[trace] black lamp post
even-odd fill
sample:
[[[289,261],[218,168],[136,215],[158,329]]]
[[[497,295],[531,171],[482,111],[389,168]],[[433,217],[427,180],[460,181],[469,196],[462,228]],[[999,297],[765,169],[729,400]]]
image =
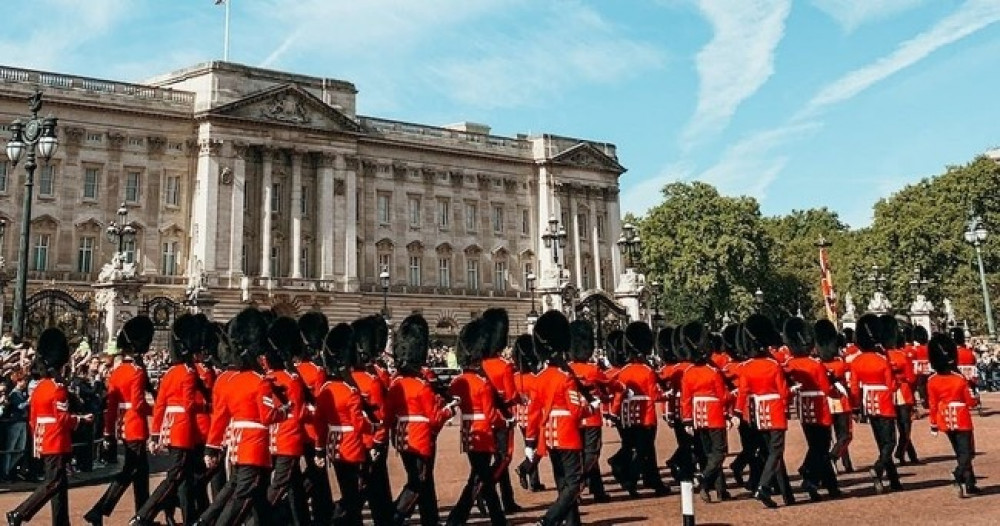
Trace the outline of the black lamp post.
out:
[[[654,313],[651,319],[654,331],[662,327],[663,323],[663,316],[660,314],[658,301],[663,289],[662,283],[658,281],[653,281],[651,284],[652,301],[654,310]]]
[[[388,266],[383,266],[381,273],[379,275],[380,282],[383,293],[383,301],[382,316],[388,320],[389,316],[389,312],[387,304],[387,295],[390,285],[390,275]]]
[[[548,228],[542,236],[545,248],[552,249],[553,261],[558,267],[559,261],[559,250],[565,248],[567,238],[567,234],[564,226],[561,226],[555,216],[550,216],[548,223]]]
[[[922,270],[919,266],[915,266],[913,273],[913,278],[908,282],[915,296],[923,292],[930,283],[930,280],[922,276]]]
[[[531,296],[531,309],[527,315],[527,322],[529,326],[533,326],[538,317],[538,313],[536,309],[535,298],[535,289],[536,277],[533,273],[529,273],[526,277],[527,286]]]
[[[56,136],[57,119],[50,116],[43,119],[37,117],[42,105],[42,94],[40,90],[28,98],[31,117],[23,121],[17,118],[10,126],[11,137],[6,146],[7,157],[15,167],[24,156],[26,173],[25,192],[21,222],[19,256],[15,294],[13,329],[14,335],[19,338],[24,337],[24,326],[27,295],[27,280],[31,214],[34,180],[34,172],[37,167],[36,146],[39,155],[47,163],[58,148],[58,140]]]
[[[111,243],[115,243],[117,247],[118,261],[118,266],[124,262],[124,248],[126,243],[134,240],[136,233],[136,229],[133,224],[128,219],[128,209],[123,202],[117,212],[117,221],[112,220],[106,230],[106,234],[107,238]]]
[[[758,287],[754,294],[754,302],[756,306],[756,309],[758,313],[762,312],[765,300],[764,294],[762,290]]]
[[[625,259],[626,269],[636,267],[636,261],[640,253],[641,247],[641,240],[637,230],[631,223],[626,223],[622,228],[621,234],[617,242],[620,252]]]
[[[5,296],[5,288],[9,279],[6,272],[6,263],[5,258],[1,255],[4,253],[6,237],[6,232],[7,220],[0,218],[0,333],[3,333],[4,320],[4,311],[6,299]]]
[[[867,278],[867,281],[871,282],[875,288],[875,292],[884,293],[884,286],[887,279],[881,271],[881,267],[876,264],[871,267],[872,274]]]
[[[981,285],[990,340],[995,340],[996,336],[995,327],[987,284],[983,261],[981,247],[982,243],[988,238],[989,233],[985,226],[981,217],[977,215],[972,215],[967,225],[967,229],[964,233],[965,240],[975,247],[979,269]]]

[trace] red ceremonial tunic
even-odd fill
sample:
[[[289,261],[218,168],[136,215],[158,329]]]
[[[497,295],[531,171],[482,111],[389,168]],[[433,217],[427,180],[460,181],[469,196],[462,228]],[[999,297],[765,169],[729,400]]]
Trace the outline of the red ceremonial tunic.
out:
[[[785,366],[790,382],[798,385],[795,395],[797,399],[798,417],[801,424],[831,426],[833,422],[827,397],[833,392],[828,376],[827,368],[815,358],[807,357],[792,357]]]
[[[282,390],[286,401],[291,404],[291,409],[282,421],[271,425],[270,432],[270,450],[272,455],[291,456],[297,457],[303,455],[303,445],[307,437],[304,427],[305,420],[310,416],[306,409],[304,387],[302,380],[294,373],[290,373],[285,370],[273,370],[266,375],[274,384],[273,390]],[[275,400],[281,400],[276,394]]]
[[[897,388],[894,394],[894,403],[897,405],[907,405],[911,406],[915,404],[914,391],[916,376],[911,358],[905,350],[901,349],[895,349],[887,351],[887,356],[891,365],[896,382]]]
[[[544,455],[548,449],[580,451],[583,447],[580,421],[591,412],[584,398],[578,391],[575,383],[567,372],[549,363],[539,374],[536,382],[534,395],[529,404],[528,411],[528,425],[526,429],[526,440],[536,442],[539,454]]]
[[[477,373],[466,370],[460,375],[453,378],[449,389],[449,393],[460,400],[461,422],[461,452],[473,452],[494,453],[496,449],[496,443],[493,430],[496,422],[503,421],[495,405],[498,396],[487,379]]]
[[[384,423],[385,419],[385,402],[387,395],[388,384],[384,384],[380,376],[365,370],[352,370],[351,375],[360,392],[364,406],[371,411],[373,417]],[[372,448],[377,444],[382,445],[387,444],[389,429],[386,425],[375,426],[364,433],[365,448]]]
[[[772,358],[780,365],[784,366],[787,362],[792,356],[792,355],[788,347],[784,345],[776,349],[772,348],[771,353]]]
[[[515,408],[515,414],[518,425],[523,431],[527,425],[527,406],[533,395],[533,391],[536,379],[535,373],[527,373],[515,372],[515,385],[518,396],[518,402]]]
[[[191,449],[198,445],[198,433],[196,415],[206,410],[203,398],[196,388],[197,372],[193,366],[185,364],[176,364],[169,368],[160,381],[157,395],[153,410],[152,435],[158,435],[161,446],[187,449]]]
[[[663,398],[656,373],[649,365],[643,362],[632,362],[623,367],[617,377],[625,391],[621,409],[622,426],[627,427],[657,427],[657,417],[655,404]]]
[[[610,381],[603,371],[595,364],[590,362],[580,362],[574,361],[569,364],[574,373],[580,381],[582,385],[590,391],[591,395],[602,400],[607,399]],[[581,421],[581,427],[585,428],[590,427],[601,427],[603,423],[602,415],[598,412],[594,412]]]
[[[851,412],[851,406],[849,397],[847,377],[848,366],[841,357],[836,357],[831,360],[823,363],[826,368],[836,379],[844,390],[840,392],[840,396],[832,396],[828,398],[831,414],[847,413]]]
[[[64,385],[50,378],[43,378],[36,386],[30,397],[29,406],[29,424],[33,432],[33,450],[35,458],[45,455],[57,455],[70,454],[72,450],[72,440],[71,435],[79,421],[78,417],[69,413],[69,399],[67,390]]]
[[[197,389],[196,394],[197,402],[203,406],[206,410],[201,411],[196,414],[196,427],[197,431],[196,442],[200,445],[204,445],[207,441],[211,420],[211,416],[210,412],[207,408],[210,406],[212,389],[216,380],[216,374],[213,368],[208,367],[201,363],[196,363],[195,366],[198,376],[205,390]]]
[[[968,383],[962,375],[950,373],[937,373],[930,376],[927,383],[927,390],[929,406],[929,418],[931,426],[946,431],[973,431],[973,425],[971,409],[976,406],[976,401],[971,392]]]
[[[516,386],[514,382],[515,367],[509,362],[501,357],[486,358],[482,362],[482,368],[493,387],[507,408],[516,403]]]
[[[737,390],[738,382],[740,371],[744,362],[731,360],[721,372],[729,390],[728,404],[727,409],[727,413],[732,413],[736,410]]]
[[[786,408],[789,394],[784,374],[780,365],[772,358],[766,358],[753,358],[745,362],[740,369],[736,407],[747,416],[747,420],[758,430],[787,430]]]
[[[429,458],[434,454],[436,436],[445,423],[453,416],[452,412],[442,407],[440,400],[428,382],[423,377],[399,376],[393,380],[388,390],[385,407],[385,425],[391,429],[392,441],[397,450]]]
[[[854,344],[850,342],[845,348],[843,353],[844,357],[846,363],[850,364],[854,359],[858,357],[861,353],[860,349]]]
[[[732,358],[727,352],[723,351],[716,351],[711,353],[710,358],[710,362],[721,372],[728,364],[732,362]]]
[[[911,350],[915,374],[927,376],[933,373],[933,371],[930,366],[929,359],[928,348],[926,344],[914,344]]]
[[[726,410],[728,403],[729,394],[722,375],[717,368],[709,365],[694,365],[684,373],[681,385],[681,410],[683,421],[690,424],[696,429],[726,429]]]
[[[285,416],[274,396],[271,382],[262,375],[252,371],[237,371],[223,382],[217,382],[216,388],[217,400],[213,408],[212,421],[207,446],[220,450],[228,434],[229,459],[234,464],[270,468],[272,464],[271,459],[269,426],[283,420]]]
[[[311,393],[314,399],[319,393],[327,379],[325,370],[321,367],[310,361],[302,361],[294,365],[295,369],[305,386]],[[317,436],[317,432],[312,421],[315,407],[307,403],[305,415],[302,422],[303,430],[307,437],[313,437]]]
[[[104,415],[104,435],[114,436],[125,441],[146,441],[149,437],[148,417],[153,413],[146,400],[146,386],[148,382],[146,372],[129,357],[125,359],[113,369],[107,380],[107,390]]]
[[[852,407],[860,408],[866,415],[892,418],[896,417],[894,394],[897,387],[890,363],[886,357],[876,352],[863,352],[852,361],[849,366],[850,376],[850,390]]]
[[[315,424],[317,428],[327,430],[317,437],[317,444],[325,450],[330,461],[357,464],[365,462],[367,458],[366,452],[370,448],[365,445],[365,437],[372,434],[373,425],[364,413],[361,392],[341,379],[334,377],[324,384],[316,400]]]
[[[959,372],[973,385],[978,384],[977,358],[975,352],[971,349],[963,345],[958,347],[957,358],[957,364]]]

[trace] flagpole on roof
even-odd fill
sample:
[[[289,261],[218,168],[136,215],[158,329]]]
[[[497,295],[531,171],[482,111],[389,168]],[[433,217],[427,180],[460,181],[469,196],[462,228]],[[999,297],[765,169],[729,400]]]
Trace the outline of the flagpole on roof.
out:
[[[232,0],[224,0],[225,8],[225,17],[224,40],[224,61],[229,61],[230,35],[230,5]]]

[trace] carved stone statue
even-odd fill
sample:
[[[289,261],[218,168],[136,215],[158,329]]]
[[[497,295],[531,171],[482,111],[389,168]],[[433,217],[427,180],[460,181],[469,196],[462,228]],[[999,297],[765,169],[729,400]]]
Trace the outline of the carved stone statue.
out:
[[[910,308],[911,312],[916,313],[929,313],[933,311],[934,307],[932,303],[922,294],[918,294],[915,299]]]
[[[105,264],[102,268],[98,276],[98,283],[108,283],[125,280],[132,280],[136,278],[136,264],[125,261],[124,254],[120,252],[116,252],[113,256],[111,262]]]
[[[892,309],[892,305],[887,296],[882,291],[876,291],[873,296],[867,307],[867,311],[874,313],[881,314],[889,312]]]
[[[852,296],[850,292],[845,294],[845,312],[843,318],[847,321],[853,321],[857,319],[856,308]]]
[[[949,327],[957,325],[957,320],[953,306],[951,301],[948,297],[943,300],[946,320],[946,323]]]

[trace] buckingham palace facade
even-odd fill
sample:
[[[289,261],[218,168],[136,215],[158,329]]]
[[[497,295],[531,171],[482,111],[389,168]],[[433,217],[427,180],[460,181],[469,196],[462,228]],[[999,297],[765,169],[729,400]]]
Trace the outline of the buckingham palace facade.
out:
[[[224,62],[209,62],[134,84],[0,66],[0,142],[9,138],[8,123],[27,113],[26,98],[37,89],[44,91],[44,110],[58,118],[59,151],[36,171],[29,254],[29,290],[55,286],[83,299],[101,268],[119,248],[103,234],[123,202],[138,233],[123,249],[145,282],[143,295],[181,298],[192,275],[197,274],[219,301],[215,317],[231,316],[245,303],[274,306],[292,314],[319,307],[337,321],[380,309],[386,292],[391,312],[423,312],[433,327],[453,329],[487,306],[504,305],[523,317],[532,306],[526,276],[536,274],[540,311],[545,291],[567,281],[580,290],[613,290],[620,270],[616,242],[621,231],[618,177],[624,172],[613,144],[549,135],[494,136],[486,125],[470,123],[434,127],[356,114],[357,89],[349,82],[267,70]],[[22,166],[13,167],[0,153],[0,214],[8,223],[0,246],[10,278],[17,258],[25,173]],[[557,266],[541,238],[553,216],[569,234]],[[378,277],[386,269],[391,285],[384,291]]]

